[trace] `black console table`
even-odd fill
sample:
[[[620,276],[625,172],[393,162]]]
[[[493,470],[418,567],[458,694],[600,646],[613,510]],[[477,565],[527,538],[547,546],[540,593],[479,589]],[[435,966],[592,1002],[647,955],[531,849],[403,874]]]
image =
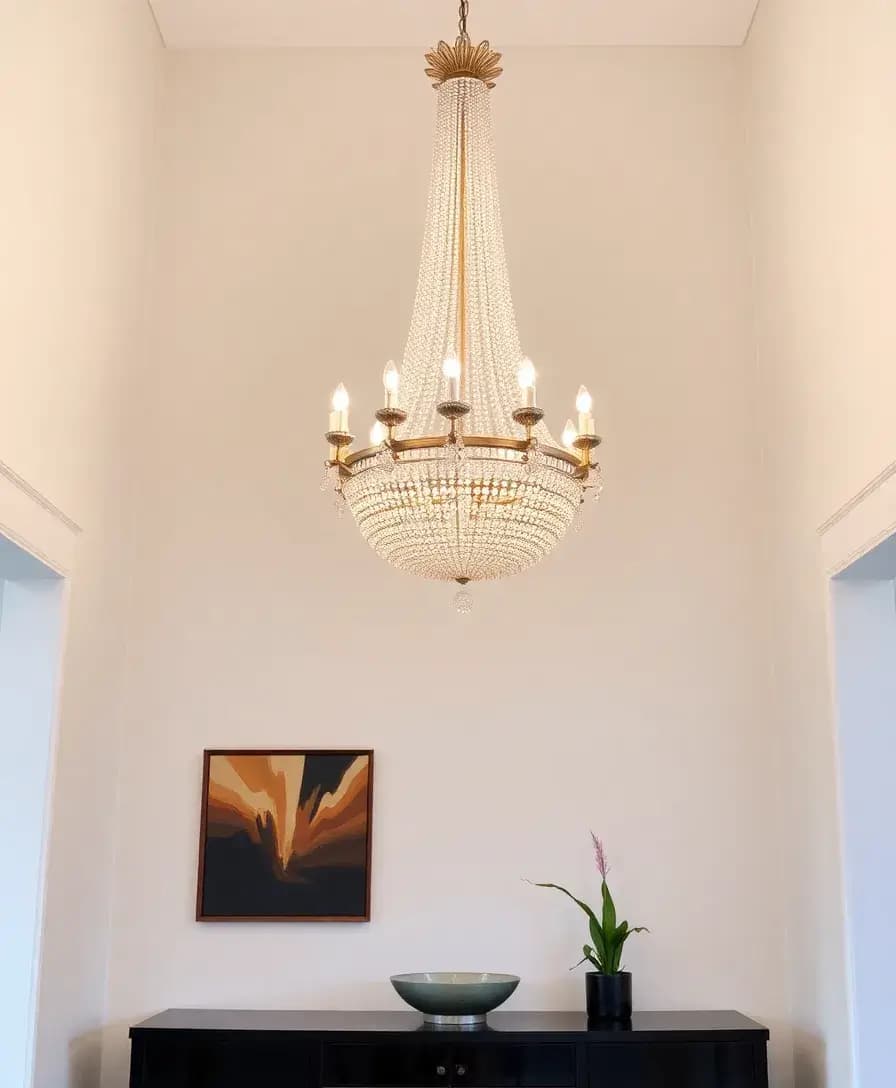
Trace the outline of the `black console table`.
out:
[[[768,1088],[766,1053],[768,1029],[736,1012],[697,1012],[639,1013],[623,1028],[590,1030],[582,1013],[493,1013],[486,1026],[469,1029],[424,1027],[418,1014],[401,1012],[285,1012],[210,1010],[169,1010],[131,1028],[131,1088]]]

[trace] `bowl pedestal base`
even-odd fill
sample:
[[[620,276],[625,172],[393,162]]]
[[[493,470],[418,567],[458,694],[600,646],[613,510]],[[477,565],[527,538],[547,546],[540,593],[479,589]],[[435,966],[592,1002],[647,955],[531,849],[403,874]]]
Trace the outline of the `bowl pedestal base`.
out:
[[[449,1015],[425,1013],[423,1018],[425,1025],[435,1027],[474,1027],[486,1025],[487,1020],[487,1014]]]

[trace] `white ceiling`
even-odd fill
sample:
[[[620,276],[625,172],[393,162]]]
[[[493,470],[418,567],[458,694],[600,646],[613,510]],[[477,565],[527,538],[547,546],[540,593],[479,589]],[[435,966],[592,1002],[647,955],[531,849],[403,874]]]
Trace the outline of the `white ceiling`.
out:
[[[171,48],[219,48],[309,46],[391,46],[426,47],[456,34],[457,0],[149,0],[167,45]],[[472,0],[468,27],[474,39],[489,38],[498,49],[514,46],[628,45],[740,45],[746,37],[758,0]]]

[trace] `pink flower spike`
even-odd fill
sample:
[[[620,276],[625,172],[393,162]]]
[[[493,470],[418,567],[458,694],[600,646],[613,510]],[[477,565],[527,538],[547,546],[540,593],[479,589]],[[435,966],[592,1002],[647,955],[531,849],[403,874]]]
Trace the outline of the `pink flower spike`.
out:
[[[609,869],[603,844],[601,840],[592,831],[591,834],[594,849],[596,866],[602,878],[605,880]]]

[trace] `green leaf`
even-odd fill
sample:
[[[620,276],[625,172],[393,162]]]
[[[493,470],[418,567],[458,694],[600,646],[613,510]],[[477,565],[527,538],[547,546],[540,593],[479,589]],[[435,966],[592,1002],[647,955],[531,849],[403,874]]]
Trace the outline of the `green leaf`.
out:
[[[627,922],[624,920],[616,930],[616,935],[619,940],[619,955],[618,959],[621,963],[621,955],[623,946],[625,942],[632,934],[650,932],[646,927],[629,927]],[[617,964],[617,970],[621,969]]]
[[[588,905],[574,896],[568,890],[563,887],[553,883],[542,883],[536,882],[535,886],[543,888],[549,888],[559,890],[577,904],[595,924],[598,924],[596,915]]]
[[[608,957],[608,952],[605,937],[595,917],[590,924],[590,931],[594,947],[598,962],[598,970],[604,970]]]
[[[570,968],[570,971],[574,970],[583,963],[587,961],[591,962],[596,968],[600,969],[599,965],[594,953],[594,949],[587,945],[583,945],[583,950],[584,954],[583,958]]]
[[[602,915],[602,927],[605,934],[610,935],[615,933],[616,927],[616,908],[605,879],[601,886],[603,904]]]

